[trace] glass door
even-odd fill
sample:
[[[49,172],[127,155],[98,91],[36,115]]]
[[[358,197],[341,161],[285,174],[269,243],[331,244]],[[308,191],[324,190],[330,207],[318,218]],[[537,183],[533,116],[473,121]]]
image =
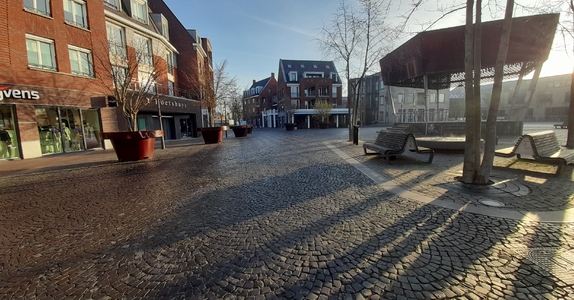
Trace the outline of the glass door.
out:
[[[83,133],[84,131],[83,137],[85,141],[86,149],[102,148],[100,136],[101,129],[100,127],[98,110],[94,109],[81,110],[83,122]]]
[[[65,152],[69,152],[85,150],[85,147],[83,137],[82,122],[79,109],[75,108],[60,108],[62,135],[63,148]]]
[[[46,107],[48,108],[41,107],[35,109],[40,141],[42,155],[43,154],[61,153],[63,152],[61,128],[59,122],[58,112],[57,108]]]
[[[0,105],[0,159],[4,159],[15,158],[20,157],[18,146],[18,138],[16,132],[16,128],[14,123],[12,110],[12,106],[8,105]]]

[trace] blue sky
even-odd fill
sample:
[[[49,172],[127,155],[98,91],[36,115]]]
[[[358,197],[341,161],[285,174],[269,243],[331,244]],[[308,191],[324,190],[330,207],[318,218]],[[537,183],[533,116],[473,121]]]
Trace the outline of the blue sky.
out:
[[[240,87],[245,90],[254,80],[266,79],[273,72],[277,74],[279,59],[324,60],[335,60],[331,57],[325,57],[319,48],[316,40],[324,23],[328,23],[339,4],[339,0],[291,0],[285,1],[263,0],[163,0],[187,29],[196,29],[201,37],[209,38],[213,47],[214,61],[218,63],[228,59],[228,73],[233,76],[237,76]],[[557,35],[555,39],[556,47],[544,67],[542,76],[571,73],[573,62],[571,51],[567,56]],[[433,29],[463,25],[464,19],[464,10],[457,14],[453,15],[438,23]],[[413,20],[423,21],[436,19],[428,10],[422,10]],[[413,22],[410,27],[415,31],[420,30],[417,22]],[[485,11],[483,19],[487,20],[490,16]],[[406,4],[397,9],[407,9]],[[338,65],[338,72],[344,71]]]

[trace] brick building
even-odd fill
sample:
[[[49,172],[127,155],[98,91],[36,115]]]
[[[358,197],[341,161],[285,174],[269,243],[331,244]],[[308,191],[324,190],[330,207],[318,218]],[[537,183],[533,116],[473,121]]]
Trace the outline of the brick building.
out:
[[[10,139],[0,141],[0,159],[15,158],[30,158],[55,153],[66,153],[95,148],[107,148],[112,147],[100,139],[99,133],[103,131],[127,130],[126,122],[113,100],[110,90],[113,85],[109,72],[114,58],[136,50],[134,43],[145,44],[151,65],[158,65],[162,74],[156,81],[152,93],[162,94],[162,99],[143,108],[137,120],[140,129],[159,129],[159,110],[167,138],[177,138],[193,134],[200,114],[199,101],[191,99],[191,93],[179,88],[176,57],[180,53],[170,42],[168,21],[162,14],[150,11],[145,0],[64,1],[0,0],[0,35],[4,41],[0,46],[0,108],[0,130],[7,133]],[[135,89],[150,68],[142,67],[138,72],[138,76],[132,79]]]
[[[244,91],[242,100],[243,106],[243,115],[247,123],[259,127],[269,127],[273,128],[282,126],[278,119],[277,96],[277,81],[274,73],[271,73],[272,76],[259,81],[253,80],[253,84],[248,90]]]
[[[316,114],[313,108],[317,100],[324,100],[333,105],[329,119],[330,126],[335,127],[344,127],[347,123],[347,116],[348,109],[343,107],[342,98],[342,84],[333,61],[282,60],[282,58],[279,63],[278,81],[277,106],[279,111],[278,116],[281,124],[286,123],[296,123],[298,128],[314,128],[319,127],[318,120],[312,119],[312,116]]]

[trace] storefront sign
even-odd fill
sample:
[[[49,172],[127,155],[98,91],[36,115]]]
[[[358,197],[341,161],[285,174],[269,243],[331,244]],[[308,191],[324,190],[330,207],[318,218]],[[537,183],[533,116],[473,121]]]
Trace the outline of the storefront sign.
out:
[[[175,101],[169,100],[156,100],[156,106],[158,102],[158,101],[162,107],[164,106],[168,106],[182,108],[186,108],[187,106],[187,104],[186,103],[182,103]]]
[[[40,100],[40,96],[38,91],[23,90],[17,89],[12,89],[11,87],[7,86],[0,86],[0,101],[2,101],[9,98],[16,99]]]

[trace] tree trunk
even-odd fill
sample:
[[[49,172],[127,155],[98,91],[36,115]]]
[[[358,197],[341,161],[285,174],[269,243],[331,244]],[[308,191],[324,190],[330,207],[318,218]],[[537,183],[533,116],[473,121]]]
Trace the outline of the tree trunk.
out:
[[[571,84],[570,99],[568,118],[568,127],[567,140],[566,147],[570,149],[574,149],[574,84]],[[574,83],[574,70],[571,76],[572,83]]]
[[[471,183],[475,177],[478,167],[475,163],[474,142],[474,135],[475,131],[473,127],[474,122],[472,122],[473,112],[474,90],[473,74],[474,66],[474,35],[473,12],[474,0],[467,0],[466,13],[465,40],[465,57],[464,61],[465,65],[465,108],[466,128],[465,133],[466,137],[465,142],[465,149],[463,167],[463,173],[460,181],[467,183]]]
[[[136,131],[138,130],[137,121],[137,113],[130,113],[129,116],[128,121],[128,125],[131,131]]]
[[[496,140],[496,124],[497,114],[500,102],[504,70],[509,44],[512,22],[512,16],[514,4],[514,0],[507,0],[506,12],[504,21],[502,27],[499,46],[495,68],[493,88],[486,127],[486,137],[483,160],[479,170],[477,181],[478,184],[486,184],[488,183],[493,164]]]

